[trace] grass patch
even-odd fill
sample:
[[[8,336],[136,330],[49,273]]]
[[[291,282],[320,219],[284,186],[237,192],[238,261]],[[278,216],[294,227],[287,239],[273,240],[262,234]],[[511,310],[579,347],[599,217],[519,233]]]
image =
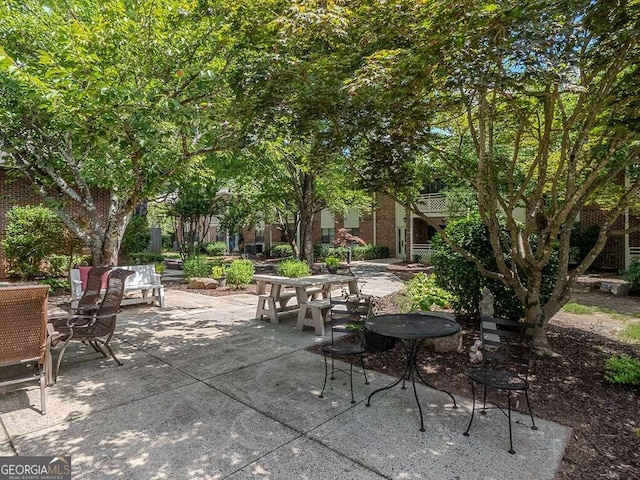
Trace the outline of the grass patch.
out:
[[[597,307],[592,307],[584,305],[577,303],[569,302],[562,308],[563,312],[576,314],[583,315],[590,315],[596,313],[600,311]]]
[[[635,341],[640,341],[640,322],[635,322],[633,323],[629,323],[621,333],[620,335],[624,338],[629,339]]]
[[[562,309],[563,312],[584,315],[591,315],[597,313],[605,313],[618,318],[615,319],[622,320],[626,320],[628,316],[619,313],[612,309],[607,308],[603,308],[592,306],[588,306],[572,302],[568,302]]]

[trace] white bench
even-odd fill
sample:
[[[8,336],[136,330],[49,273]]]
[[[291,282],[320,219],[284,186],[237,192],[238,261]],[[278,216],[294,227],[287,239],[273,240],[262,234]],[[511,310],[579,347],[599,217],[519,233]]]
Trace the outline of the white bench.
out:
[[[161,275],[155,273],[155,268],[153,264],[148,265],[120,266],[116,267],[135,272],[126,278],[124,288],[125,293],[136,291],[141,291],[143,297],[125,297],[122,302],[122,305],[145,303],[151,304],[157,301],[159,308],[164,308],[164,287],[161,283]],[[82,286],[80,271],[79,269],[72,269],[70,273],[71,287],[71,306],[76,307],[79,300],[82,296],[84,292]]]

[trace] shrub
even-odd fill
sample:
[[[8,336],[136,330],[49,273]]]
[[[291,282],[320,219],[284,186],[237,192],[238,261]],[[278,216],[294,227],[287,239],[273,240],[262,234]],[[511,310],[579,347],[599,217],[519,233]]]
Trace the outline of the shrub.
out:
[[[288,259],[280,262],[276,265],[276,270],[278,274],[286,277],[293,278],[303,277],[311,274],[308,264],[303,261],[296,259]]]
[[[87,266],[92,265],[92,256],[90,255],[79,255],[74,257],[72,264],[76,266]]]
[[[71,281],[64,279],[52,278],[48,278],[40,281],[39,283],[45,285],[49,285],[50,289],[50,293],[55,294],[63,294],[71,292]]]
[[[431,310],[432,306],[435,305],[441,308],[449,308],[451,301],[451,295],[445,290],[437,286],[436,281],[436,276],[432,274],[428,276],[421,272],[414,276],[415,277],[406,283],[406,291],[411,303],[411,310]]]
[[[523,317],[524,308],[512,291],[499,281],[484,278],[473,263],[467,260],[448,246],[448,244],[437,234],[432,241],[431,264],[435,267],[437,285],[452,294],[452,305],[457,312],[464,312],[478,316],[478,305],[482,297],[481,288],[486,286],[494,296],[495,314],[501,317],[516,319]],[[497,270],[496,260],[490,241],[488,230],[481,220],[478,214],[474,214],[451,222],[447,227],[447,234],[452,241],[476,256],[487,269],[493,271]],[[553,290],[558,264],[557,249],[553,254],[549,263],[543,271],[542,288],[542,302],[547,301]],[[509,250],[505,248],[503,254],[506,261],[510,260]],[[521,277],[526,285],[526,275],[519,271]]]
[[[36,206],[14,207],[7,212],[6,238],[3,243],[5,254],[9,263],[9,273],[16,274],[23,279],[36,276],[40,273],[40,265],[46,257],[62,249],[61,239],[63,238],[65,229],[59,217],[50,209],[40,205]]]
[[[180,259],[181,257],[180,253],[176,252],[165,252],[164,254],[163,252],[163,257],[167,259]]]
[[[384,246],[367,245],[363,246],[358,245],[351,248],[351,260],[368,260],[378,258],[388,258],[389,254],[389,248]],[[314,258],[323,259],[329,256],[333,256],[338,258],[343,261],[348,261],[349,247],[331,247],[324,245],[314,245],[313,249],[314,253]]]
[[[122,246],[121,246],[123,253],[130,257],[132,252],[142,252],[149,249],[151,237],[147,219],[145,216],[136,215],[134,214],[127,225],[122,241]]]
[[[62,277],[67,275],[71,264],[71,258],[67,255],[63,255],[51,254],[48,258],[49,263],[49,267],[47,273],[54,277]]]
[[[227,284],[239,287],[247,285],[252,281],[255,270],[253,263],[249,260],[234,260],[226,270]]]
[[[218,265],[214,264],[211,270],[211,274],[212,278],[220,278],[225,277],[226,272],[226,268],[222,265]]]
[[[339,261],[341,260],[336,257],[332,256],[329,256],[325,258],[325,263],[327,267],[332,268],[337,268],[339,267],[341,262]]]
[[[131,263],[131,265],[141,265],[161,263],[164,261],[164,255],[150,252],[136,252],[129,254],[129,260]]]
[[[206,253],[210,256],[221,256],[227,253],[227,245],[223,242],[215,242],[206,244],[205,249]]]
[[[607,359],[605,363],[605,378],[609,383],[620,384],[637,387],[640,386],[640,360],[631,357],[627,355],[620,355],[618,356],[612,356]]]
[[[164,263],[165,262],[154,263],[154,270],[156,274],[161,274],[165,271],[166,267]]]
[[[270,256],[279,258],[292,257],[293,255],[293,248],[288,244],[281,244],[279,245],[274,245],[271,249]]]
[[[206,256],[202,255],[194,255],[186,258],[183,263],[183,270],[185,278],[188,279],[196,277],[209,277],[211,270],[211,266],[208,262]]]
[[[631,283],[631,290],[636,293],[640,291],[640,259],[634,259],[626,270],[622,272],[621,277]]]

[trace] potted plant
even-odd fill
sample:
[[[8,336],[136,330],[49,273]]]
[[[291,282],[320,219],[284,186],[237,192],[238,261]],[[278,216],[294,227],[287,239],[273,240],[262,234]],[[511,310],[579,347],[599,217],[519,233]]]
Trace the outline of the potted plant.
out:
[[[337,273],[338,268],[340,264],[341,263],[339,258],[332,256],[326,257],[325,264],[326,266],[328,271],[333,274]]]
[[[226,268],[222,265],[214,265],[212,268],[211,276],[216,280],[217,280],[219,288],[220,287],[225,287],[226,285]]]

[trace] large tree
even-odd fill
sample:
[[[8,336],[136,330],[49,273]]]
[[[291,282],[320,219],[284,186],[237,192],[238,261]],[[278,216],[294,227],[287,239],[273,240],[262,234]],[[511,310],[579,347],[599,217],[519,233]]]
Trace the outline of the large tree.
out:
[[[412,173],[427,165],[440,170],[440,174],[461,179],[475,192],[481,218],[488,229],[498,268],[491,271],[471,254],[452,243],[452,247],[475,263],[484,276],[504,282],[524,306],[526,320],[537,323],[536,342],[539,350],[550,352],[545,332],[546,323],[568,300],[571,289],[603,248],[608,237],[614,233],[615,220],[636,202],[640,181],[636,168],[639,158],[640,71],[638,36],[640,14],[638,2],[577,0],[562,2],[548,1],[410,2],[398,0],[386,3],[391,15],[383,16],[373,13],[358,18],[363,40],[384,23],[397,33],[396,38],[386,37],[347,86],[355,101],[377,114],[359,122],[361,134],[353,137],[365,155],[360,155],[359,172],[374,185],[382,171],[387,191],[409,204],[420,215],[415,189],[407,188],[407,183],[394,181],[394,172]],[[597,242],[575,270],[568,272],[570,231],[582,208],[598,201],[606,207]],[[560,265],[551,297],[544,302],[541,297],[542,270],[549,264],[554,248],[558,248]],[[518,221],[519,209],[524,209],[524,224]],[[503,216],[507,229],[500,227]]]
[[[195,0],[144,0],[133,2],[123,0],[46,2],[37,0],[7,0],[0,7],[0,150],[6,163],[28,178],[66,224],[90,248],[95,264],[116,263],[121,239],[132,210],[141,199],[152,197],[171,175],[178,174],[196,159],[216,149],[225,128],[217,116],[225,108],[227,96],[221,80],[227,65],[225,7],[220,1],[209,7]],[[109,203],[105,216],[95,196],[96,187],[110,191]],[[80,217],[71,213],[80,210]]]
[[[264,2],[261,9],[252,11],[251,28],[237,27],[237,60],[232,77],[233,87],[236,92],[238,118],[242,119],[244,146],[248,163],[247,169],[258,184],[261,201],[275,206],[285,225],[287,216],[293,216],[301,237],[300,256],[310,263],[314,260],[312,228],[314,217],[324,208],[345,212],[348,205],[359,207],[366,203],[365,196],[356,186],[353,176],[344,166],[348,150],[340,135],[341,111],[348,106],[348,96],[342,83],[354,69],[353,62],[360,55],[348,47],[345,28],[348,11],[341,2]]]

